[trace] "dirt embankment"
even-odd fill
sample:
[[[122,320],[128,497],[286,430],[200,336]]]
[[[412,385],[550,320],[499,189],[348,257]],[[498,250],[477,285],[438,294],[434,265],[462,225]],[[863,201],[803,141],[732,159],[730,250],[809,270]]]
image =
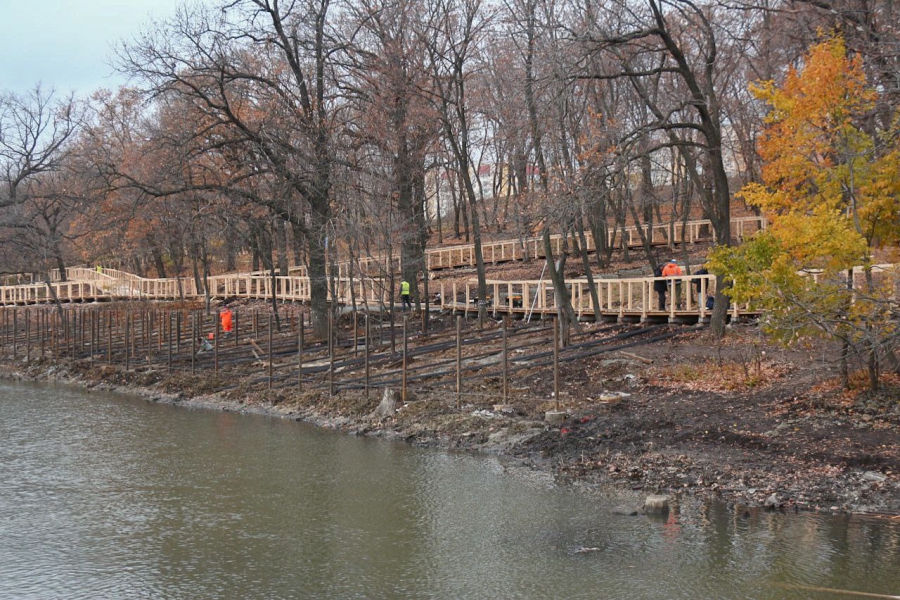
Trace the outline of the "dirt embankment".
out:
[[[556,424],[545,420],[545,412],[553,410],[551,373],[545,366],[516,373],[507,405],[499,405],[500,377],[488,377],[469,383],[472,392],[457,409],[455,394],[414,385],[408,402],[380,406],[381,390],[367,399],[361,391],[343,391],[332,397],[322,388],[299,393],[289,388],[271,391],[245,377],[231,373],[216,378],[205,375],[167,374],[163,368],[127,372],[116,367],[41,362],[5,364],[5,377],[72,382],[86,387],[136,392],[155,401],[234,411],[262,413],[306,421],[360,435],[381,436],[420,445],[497,453],[535,469],[552,472],[561,479],[621,486],[647,493],[664,492],[719,499],[746,507],[769,505],[785,509],[899,513],[900,504],[900,381],[889,380],[880,393],[839,390],[827,347],[806,351],[790,351],[764,344],[754,326],[733,327],[723,343],[712,344],[704,331],[561,364],[561,401],[567,417]]]

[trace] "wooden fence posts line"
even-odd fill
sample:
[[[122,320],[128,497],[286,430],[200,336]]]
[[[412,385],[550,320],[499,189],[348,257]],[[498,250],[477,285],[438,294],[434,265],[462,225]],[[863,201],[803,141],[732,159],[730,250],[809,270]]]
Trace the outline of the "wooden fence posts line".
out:
[[[29,306],[0,308],[1,341],[7,341],[6,351],[20,360],[35,361],[39,346],[42,359],[51,354],[57,360],[80,361],[91,368],[105,361],[107,365],[118,365],[126,371],[143,370],[146,365],[172,374],[186,369],[189,359],[191,375],[213,372],[218,378],[231,362],[248,360],[250,349],[246,346],[234,353],[222,327],[222,311],[144,309],[133,306],[118,309],[84,307],[59,309]],[[412,400],[410,385],[418,381],[423,369],[428,377],[428,364],[411,365],[411,359],[421,351],[443,353],[442,385],[448,392],[452,384],[449,378],[455,375],[456,409],[463,410],[463,366],[468,370],[490,367],[485,372],[502,389],[485,392],[496,398],[495,403],[509,404],[517,365],[510,353],[510,338],[521,333],[505,318],[485,338],[491,359],[480,366],[463,364],[462,346],[479,340],[463,341],[463,315],[456,315],[454,345],[452,328],[444,329],[444,339],[433,348],[418,337],[414,340],[418,323],[407,315],[394,327],[402,332],[402,348],[379,350],[375,344],[372,317],[376,318],[375,325],[380,326],[377,314],[356,312],[345,324],[353,326],[351,354],[343,344],[338,348],[337,315],[328,312],[327,374],[324,365],[304,368],[307,350],[321,357],[325,349],[322,340],[312,342],[311,348],[305,348],[306,319],[303,313],[289,312],[287,329],[281,331],[276,340],[275,315],[268,311],[252,315],[258,334],[267,333],[268,355],[266,359],[259,339],[247,339],[253,347],[257,374],[265,367],[267,389],[294,387],[290,355],[296,342],[296,390],[300,394],[312,384],[317,389],[327,388],[332,397],[340,390],[361,388],[367,400],[384,379],[386,385],[398,385],[401,402]],[[561,404],[560,377],[561,328],[558,320],[553,321],[553,399],[558,410]],[[176,348],[180,343],[180,322],[186,318],[185,341],[190,341],[189,355],[178,355]],[[282,355],[283,376],[275,381],[276,350]],[[338,362],[341,368],[354,371],[343,381],[337,381]],[[236,339],[239,335],[236,327],[231,330]],[[546,344],[546,338],[539,338],[537,343]],[[372,365],[378,370],[373,379]]]

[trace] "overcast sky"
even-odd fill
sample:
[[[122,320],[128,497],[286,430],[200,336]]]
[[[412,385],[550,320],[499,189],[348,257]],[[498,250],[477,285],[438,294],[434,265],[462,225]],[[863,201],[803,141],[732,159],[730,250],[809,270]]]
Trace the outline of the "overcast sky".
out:
[[[74,92],[86,95],[101,87],[114,88],[126,81],[114,73],[110,59],[114,45],[120,40],[133,37],[151,17],[164,18],[172,16],[181,0],[0,0],[0,91],[26,92],[39,82],[45,87],[53,87],[60,93]]]

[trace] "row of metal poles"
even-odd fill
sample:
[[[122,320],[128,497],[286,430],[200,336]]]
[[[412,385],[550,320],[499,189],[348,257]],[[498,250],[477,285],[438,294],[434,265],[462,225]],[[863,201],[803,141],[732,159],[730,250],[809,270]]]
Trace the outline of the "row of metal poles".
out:
[[[234,356],[234,350],[246,346],[252,356],[244,355],[243,361],[266,362],[268,387],[272,389],[276,356],[287,357],[293,344],[289,338],[287,351],[282,351],[284,335],[276,345],[276,327],[272,313],[250,312],[251,332],[241,337],[241,312],[233,311],[233,330],[226,334],[223,330],[219,311],[205,315],[201,310],[164,309],[70,308],[12,308],[2,308],[2,341],[15,360],[21,355],[29,362],[37,355],[55,360],[87,358],[89,365],[123,363],[126,370],[143,365],[159,364],[164,358],[168,372],[187,369],[187,361],[181,351],[188,345],[191,375],[209,361],[203,354],[208,351],[212,356],[212,370],[217,376],[223,366],[237,365],[243,358]],[[312,354],[326,344],[328,357],[327,384],[330,395],[335,393],[337,333],[333,317],[329,317],[327,343],[305,344],[305,314],[296,309],[284,315],[285,323],[279,328],[296,340],[297,389],[303,391],[305,353]],[[456,405],[461,407],[463,393],[462,376],[463,329],[461,316],[457,316],[455,337]],[[369,397],[373,340],[370,314],[364,314],[364,394]],[[507,322],[504,318],[501,329],[502,400],[505,404],[509,398],[509,355]],[[402,323],[401,397],[405,402],[408,396],[409,348],[408,319],[404,316]],[[553,385],[557,408],[559,404],[559,325],[554,321],[553,346]],[[355,359],[359,351],[359,314],[354,311],[352,318],[352,354]],[[379,325],[377,348],[384,347],[384,327]],[[267,349],[263,350],[259,341],[260,333],[265,333]],[[307,368],[306,373],[316,373],[315,369]]]

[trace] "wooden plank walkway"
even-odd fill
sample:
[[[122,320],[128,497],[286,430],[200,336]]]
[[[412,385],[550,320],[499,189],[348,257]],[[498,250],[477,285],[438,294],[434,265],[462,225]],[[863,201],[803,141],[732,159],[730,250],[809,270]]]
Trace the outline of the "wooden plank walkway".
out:
[[[712,311],[707,305],[706,299],[715,293],[715,275],[686,275],[668,278],[643,277],[616,279],[595,279],[600,312],[603,321],[624,322],[708,322]],[[557,312],[556,295],[550,282],[545,280],[527,280],[511,281],[489,280],[486,307],[488,313],[495,316],[506,314],[519,315],[526,318],[533,316],[554,316]],[[462,285],[441,283],[438,304],[442,309],[469,314],[478,312],[477,280],[472,279]],[[595,318],[594,304],[587,279],[573,279],[566,282],[575,313],[581,319]],[[755,316],[759,313],[749,306],[732,303],[729,308],[730,317]],[[654,290],[654,282],[664,280],[668,286],[666,306],[660,306],[658,295]]]
[[[193,278],[145,278],[115,269],[74,267],[67,270],[67,281],[53,281],[0,287],[0,306],[20,306],[53,302],[54,298],[67,303],[125,300],[150,300],[159,301],[205,298],[204,290],[198,290]],[[675,278],[678,303],[669,302],[669,306],[660,307],[653,286],[654,278],[605,279],[598,276],[596,280],[600,312],[604,320],[707,320],[710,312],[702,299],[714,292],[714,276],[687,276]],[[272,277],[262,271],[211,276],[208,280],[210,298],[276,299],[283,302],[308,302],[311,296],[310,281],[306,274]],[[491,315],[553,315],[557,310],[552,286],[546,281],[507,281],[491,280],[486,304]],[[367,308],[390,306],[396,299],[383,278],[342,276],[329,281],[328,298],[330,302]],[[543,242],[540,237],[524,241],[506,240],[483,245],[485,261],[492,263],[543,257]],[[670,237],[677,243],[694,243],[712,233],[710,220],[698,220],[673,225],[659,225],[643,231],[655,243],[668,243]],[[466,313],[477,312],[476,282],[471,280],[460,286],[438,282],[440,291],[435,304],[439,309]],[[474,264],[474,244],[427,250],[430,270]],[[585,278],[567,281],[575,310],[580,318],[591,318],[595,313],[592,298]],[[743,217],[732,220],[733,235],[739,240],[766,227],[762,217]],[[640,235],[636,227],[610,232],[610,242],[640,245]],[[558,235],[551,238],[554,253],[559,253],[573,242]],[[732,316],[756,313],[747,307],[731,306]],[[588,249],[594,251],[593,239],[588,233]],[[395,257],[391,261],[393,268],[399,268],[399,259]],[[385,261],[380,257],[363,261]]]
[[[641,227],[646,238],[655,246],[671,244],[695,243],[712,239],[713,233],[711,220],[702,219],[683,222]],[[510,239],[481,243],[484,263],[495,265],[501,263],[546,257],[542,237],[523,239]],[[475,244],[461,244],[425,250],[428,271],[462,267],[475,267]],[[388,271],[387,255],[355,258],[352,264],[346,260],[335,263],[338,278],[349,278],[352,270],[354,276],[365,275],[385,275]],[[768,227],[764,217],[751,216],[734,218],[731,222],[732,240],[740,241]],[[622,247],[623,243],[633,248],[642,246],[640,231],[637,226],[629,226],[622,229],[608,231],[607,247]],[[565,251],[572,252],[575,247],[574,235],[565,236],[558,234],[551,236],[551,247],[555,256]],[[596,246],[592,233],[586,231],[585,235],[588,252],[596,252]],[[307,276],[306,266],[297,266],[290,269],[290,275]],[[400,256],[393,256],[390,267],[397,273],[401,268]]]
[[[105,269],[101,272],[83,268],[72,268],[67,274],[73,281],[0,287],[0,306],[18,306],[52,303],[51,287],[59,301],[66,303],[130,300],[170,301],[181,298],[200,299],[205,295],[196,289],[192,279],[148,279],[117,271]],[[712,274],[662,278],[671,286],[667,306],[661,307],[652,285],[661,278],[645,277],[618,279],[596,278],[598,302],[602,319],[612,321],[636,321],[705,322],[711,314],[704,299],[714,293],[715,278]],[[292,276],[271,278],[247,273],[210,276],[209,295],[215,299],[239,298],[269,300],[274,295],[279,302],[307,302],[311,299],[309,278]],[[486,306],[490,315],[551,316],[557,313],[556,297],[551,284],[545,280],[489,280]],[[329,300],[344,305],[355,303],[360,310],[388,307],[396,300],[392,291],[385,288],[382,279],[348,279],[335,280],[335,295],[329,289]],[[478,313],[477,280],[471,279],[463,284],[436,282],[439,292],[432,305],[441,310],[465,313]],[[566,281],[575,311],[580,318],[594,318],[595,311],[587,280],[582,278]],[[732,304],[730,314],[734,317],[758,314],[749,307]]]

